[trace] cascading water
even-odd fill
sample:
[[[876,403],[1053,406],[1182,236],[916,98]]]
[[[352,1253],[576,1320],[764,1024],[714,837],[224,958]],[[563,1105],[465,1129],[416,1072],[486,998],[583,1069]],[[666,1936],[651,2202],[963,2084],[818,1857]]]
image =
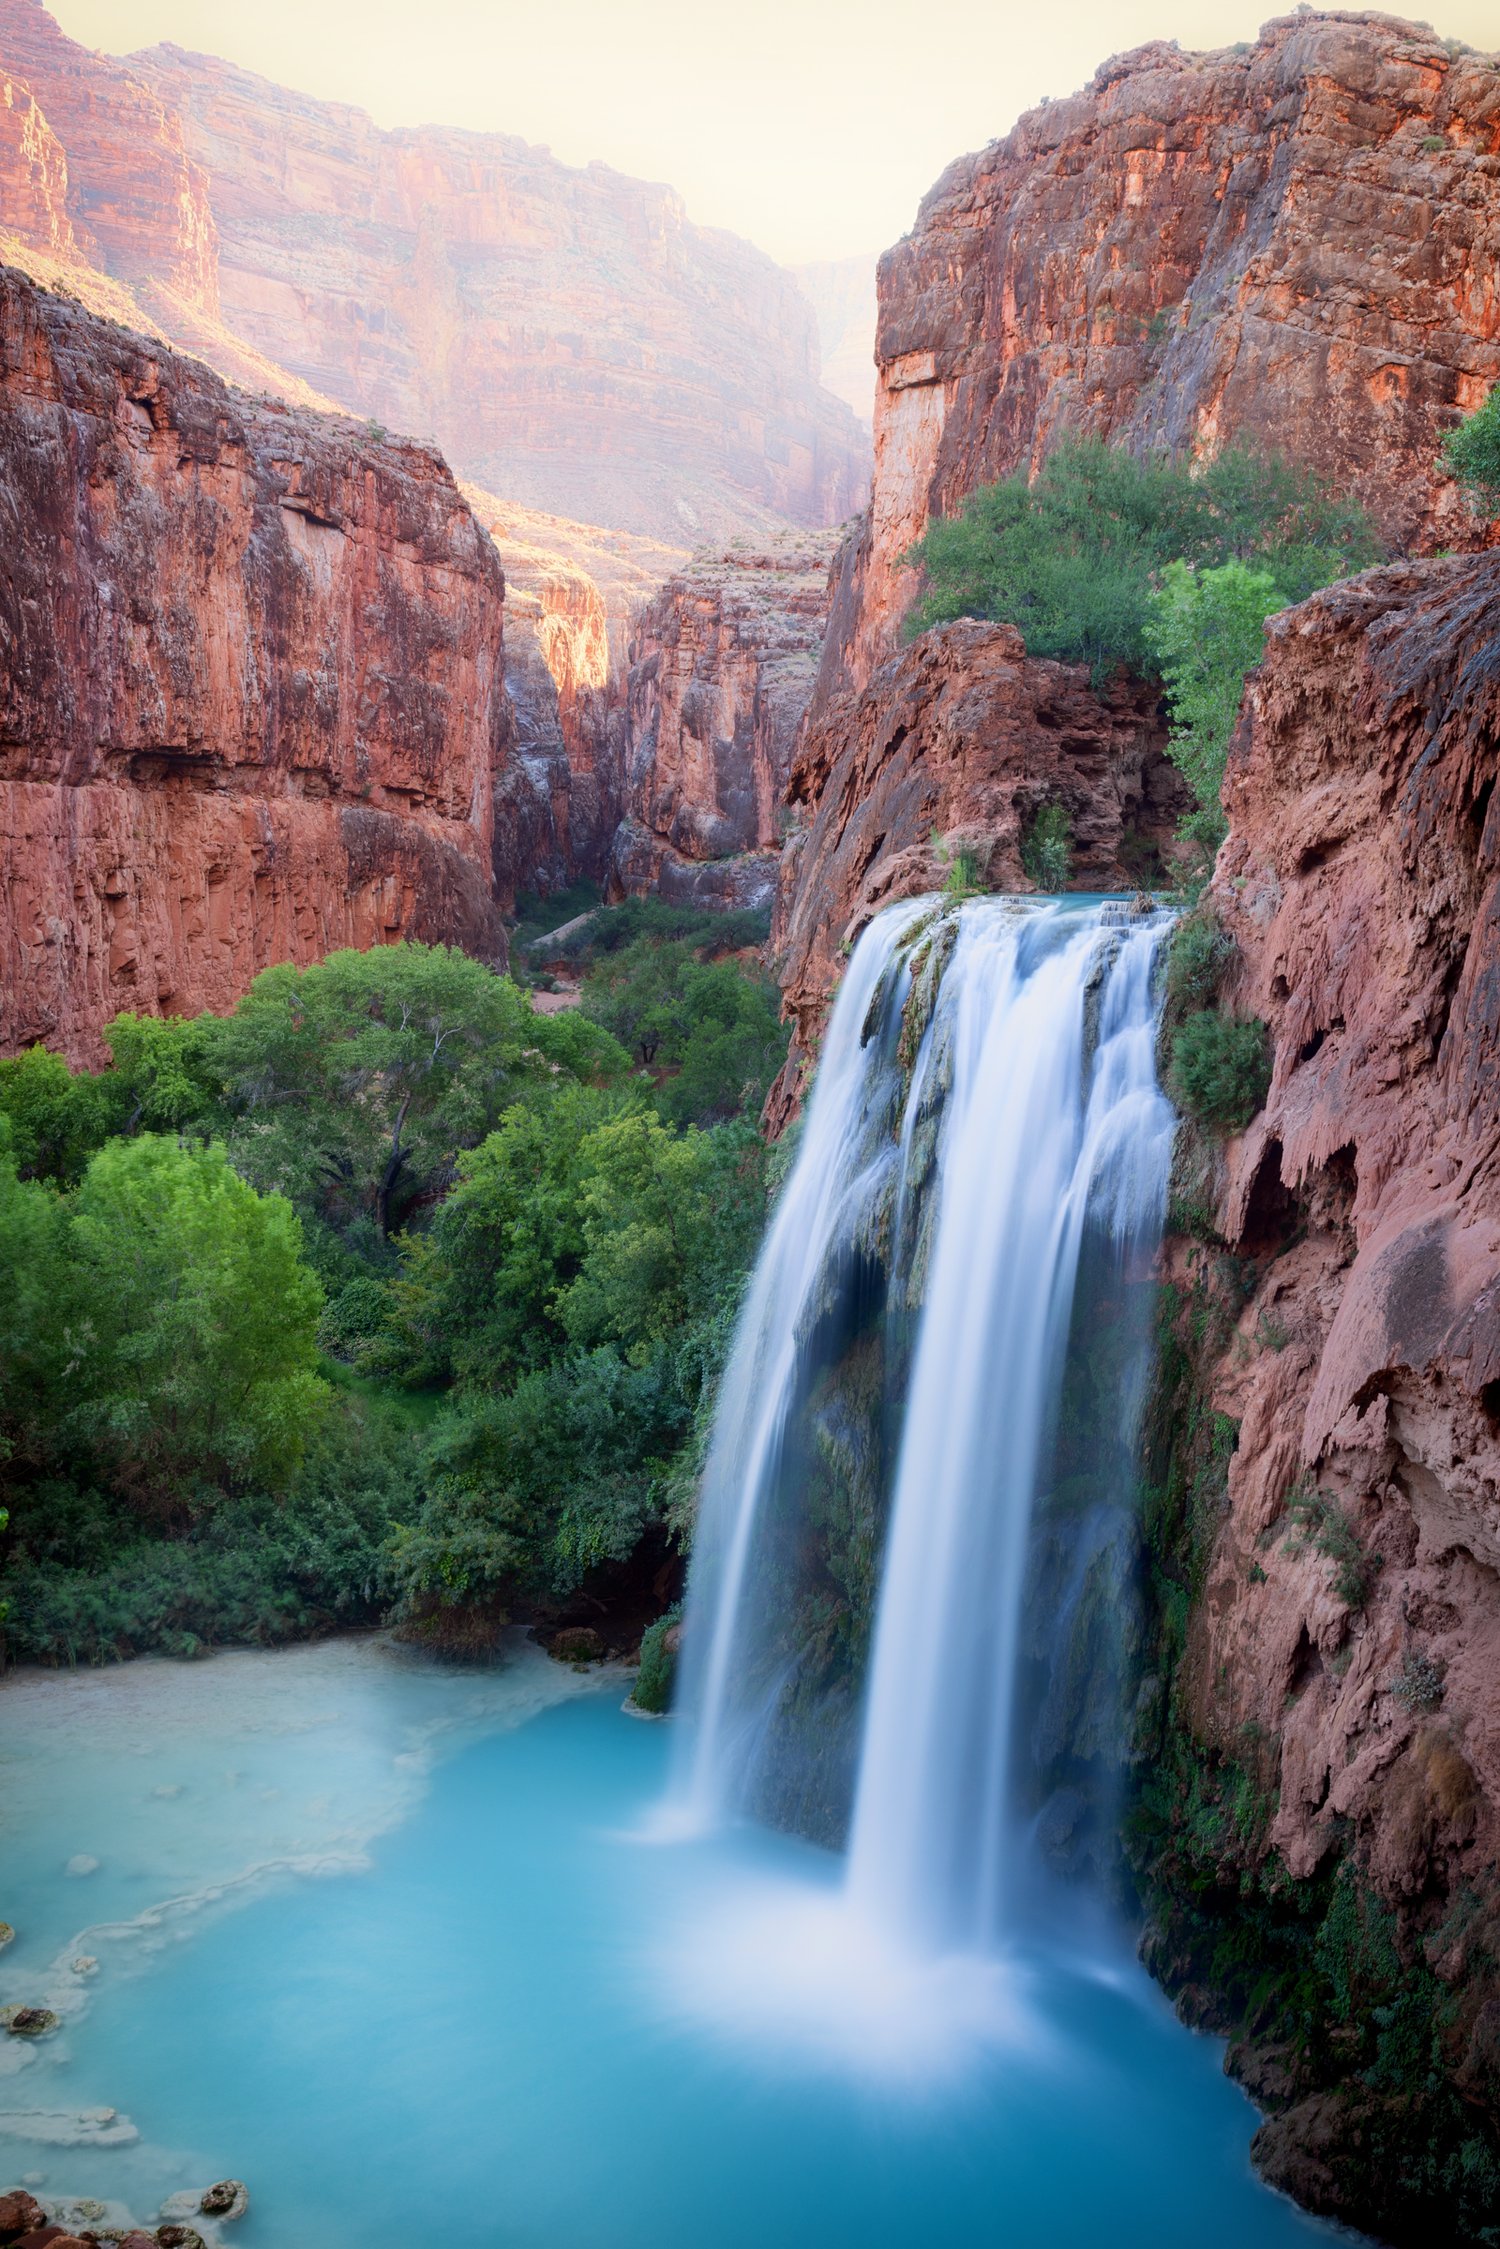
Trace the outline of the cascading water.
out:
[[[990,1954],[1017,1925],[1038,1857],[1081,1840],[1123,1749],[1117,1640],[1130,1611],[1130,1489],[1150,1351],[1145,1287],[1164,1212],[1174,1118],[1155,1081],[1153,970],[1168,919],[1107,902],[982,900],[958,908],[930,901],[891,910],[860,939],[836,1002],[799,1153],[755,1276],[723,1392],[690,1591],[676,1799],[699,1824],[742,1811],[847,1842],[845,1898],[862,1923],[927,1956]]]

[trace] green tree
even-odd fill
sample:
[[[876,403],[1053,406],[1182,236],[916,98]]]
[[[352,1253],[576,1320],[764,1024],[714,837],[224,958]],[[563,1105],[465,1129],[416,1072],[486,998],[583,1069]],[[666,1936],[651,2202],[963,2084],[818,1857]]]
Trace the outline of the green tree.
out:
[[[119,1092],[105,1078],[73,1073],[62,1057],[37,1044],[12,1059],[0,1060],[0,1115],[9,1120],[9,1151],[18,1171],[26,1179],[45,1179],[65,1188],[77,1184],[89,1159],[111,1133],[122,1129],[123,1113]]]
[[[1149,671],[1148,618],[1152,588],[1173,560],[1208,569],[1234,560],[1268,570],[1291,601],[1378,558],[1378,543],[1359,506],[1329,493],[1313,473],[1272,457],[1232,448],[1200,469],[1159,455],[1138,457],[1094,440],[1064,440],[1031,479],[1019,474],[972,491],[955,517],[935,519],[907,558],[925,571],[926,589],[908,621],[909,632],[965,615],[1009,620],[1021,628],[1030,654],[1089,664],[1097,682],[1119,666],[1144,677]]]
[[[1236,725],[1246,676],[1263,656],[1266,619],[1288,603],[1270,571],[1236,560],[1199,570],[1180,560],[1168,564],[1149,600],[1145,630],[1148,649],[1163,680],[1171,718],[1168,752],[1194,793],[1198,810],[1185,823],[1186,836],[1210,860],[1226,830],[1220,798],[1229,745]]]
[[[75,1291],[65,1204],[50,1185],[20,1178],[9,1147],[9,1121],[0,1116],[0,1481],[45,1467],[57,1455],[60,1421],[66,1408],[74,1348],[70,1331]]]
[[[1465,488],[1478,510],[1489,515],[1500,514],[1500,385],[1495,386],[1479,409],[1447,434],[1440,449],[1443,468]]]
[[[76,1344],[82,1392],[69,1422],[110,1466],[117,1485],[155,1513],[179,1515],[213,1487],[287,1487],[327,1400],[316,1370],[320,1285],[302,1260],[300,1226],[281,1196],[259,1195],[231,1167],[220,1144],[186,1149],[159,1135],[110,1142],[91,1162],[70,1213],[70,1251],[76,1274]]]
[[[235,1163],[259,1184],[285,1192],[338,1230],[366,1221],[382,1240],[451,1180],[458,1152],[477,1144],[524,1087],[548,1081],[554,1068],[585,1067],[616,1076],[626,1065],[607,1039],[535,1014],[518,987],[454,949],[405,943],[361,953],[343,950],[304,970],[281,966],[262,973],[231,1018],[214,1028],[211,1059],[224,1087]]]

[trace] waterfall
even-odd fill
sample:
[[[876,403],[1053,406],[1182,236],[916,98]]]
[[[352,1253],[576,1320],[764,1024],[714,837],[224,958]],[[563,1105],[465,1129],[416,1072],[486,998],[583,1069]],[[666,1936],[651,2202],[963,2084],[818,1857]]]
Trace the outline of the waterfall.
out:
[[[1154,969],[1169,916],[1133,914],[1117,902],[988,900],[892,908],[861,937],[833,1009],[801,1143],[752,1284],[723,1390],[690,1585],[676,1797],[698,1823],[749,1812],[847,1841],[845,1895],[864,1921],[929,1954],[991,1953],[1016,1929],[1040,1859],[1083,1837],[1125,1749],[1118,1642],[1129,1613],[1134,1455],[1149,1364],[1149,1282],[1164,1209],[1174,1118],[1154,1079]]]

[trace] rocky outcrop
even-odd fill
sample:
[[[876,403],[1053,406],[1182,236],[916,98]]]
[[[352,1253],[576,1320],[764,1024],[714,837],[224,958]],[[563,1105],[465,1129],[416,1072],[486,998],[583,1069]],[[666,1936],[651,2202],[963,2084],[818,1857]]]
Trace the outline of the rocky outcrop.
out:
[[[612,870],[615,889],[756,906],[771,903],[781,842],[781,811],[796,735],[814,682],[826,619],[828,575],[835,539],[789,536],[752,552],[740,547],[698,555],[643,608],[633,625],[625,690],[624,821],[615,840]]]
[[[373,440],[345,422],[254,405],[207,372],[0,271],[0,902],[0,1040],[8,1051],[40,1037],[80,1060],[98,1059],[101,1027],[120,1009],[180,1012],[230,1007],[262,966],[405,936],[449,940],[503,959],[490,870],[492,776],[507,747],[500,562],[437,454],[417,444]]]
[[[217,237],[206,174],[187,152],[181,118],[128,69],[69,40],[38,0],[4,0],[0,8],[0,69],[24,85],[65,157],[66,215],[79,250],[115,277],[212,316],[218,313]],[[13,231],[34,242],[34,230],[6,221]]]
[[[600,164],[575,169],[517,138],[424,128],[384,133],[361,111],[299,95],[214,59],[164,47],[117,62],[66,40],[38,0],[0,0],[0,67],[26,87],[67,157],[68,211],[86,257],[129,285],[174,341],[213,356],[231,343],[345,408],[433,438],[468,477],[528,507],[692,543],[762,525],[836,523],[860,503],[867,481],[868,439],[846,406],[820,385],[815,316],[790,275],[744,241],[693,225],[671,189],[627,178]]]
[[[1250,2040],[1234,2057],[1254,2092],[1280,2112],[1258,2143],[1262,2164],[1293,2192],[1399,2240],[1480,2238],[1459,2190],[1500,2148],[1500,1883],[1500,798],[1500,556],[1392,566],[1335,588],[1273,622],[1266,666],[1252,683],[1224,793],[1232,824],[1209,901],[1235,952],[1221,1003],[1268,1024],[1275,1069],[1264,1110],[1217,1164],[1180,1159],[1172,1265],[1182,1349],[1197,1353],[1195,1387],[1169,1407],[1177,1426],[1232,1432],[1221,1496],[1197,1521],[1197,1580],[1178,1692],[1193,1757],[1248,1774],[1262,1823],[1247,1822],[1249,1874],[1225,1868],[1232,1895],[1327,1902],[1331,1870],[1376,1899],[1397,1991],[1352,2000],[1340,2064],[1310,2050],[1267,2056],[1271,2010],[1239,2019]],[[1443,2152],[1408,2170],[1401,2151],[1447,2135],[1440,2096],[1479,2152]],[[1362,2052],[1369,2020],[1425,2023],[1405,2063],[1394,2045]],[[1169,1980],[1220,1984],[1191,1940],[1180,1957]]]
[[[1076,887],[1088,890],[1125,890],[1160,876],[1161,854],[1185,805],[1180,783],[1166,757],[1156,695],[1122,679],[1096,694],[1085,668],[1030,659],[1014,626],[965,621],[927,633],[877,671],[863,690],[832,697],[811,715],[791,773],[788,800],[802,820],[785,844],[773,944],[795,1030],[792,1051],[768,1112],[776,1130],[791,1116],[847,946],[883,906],[942,887],[957,852],[971,856],[975,875],[992,889],[1021,892],[1034,888],[1023,867],[1022,846],[1039,811],[1056,804],[1066,813]]]
[[[1106,62],[1085,91],[1027,113],[1007,137],[953,164],[923,203],[914,231],[880,261],[871,549],[852,654],[856,685],[888,653],[914,584],[899,558],[934,512],[951,512],[976,484],[1038,461],[1064,431],[1200,454],[1241,438],[1310,463],[1362,496],[1397,546],[1472,543],[1474,524],[1434,464],[1440,432],[1500,377],[1500,76],[1495,61],[1391,16],[1305,12],[1268,23],[1255,44],[1202,55],[1157,42]]]
[[[524,510],[467,484],[463,493],[497,543],[506,572],[506,678],[515,717],[514,749],[496,779],[494,848],[497,875],[532,892],[556,892],[578,879],[605,882],[622,810],[624,743],[623,685],[631,616],[666,576],[686,560],[682,551],[630,533],[614,532]]]

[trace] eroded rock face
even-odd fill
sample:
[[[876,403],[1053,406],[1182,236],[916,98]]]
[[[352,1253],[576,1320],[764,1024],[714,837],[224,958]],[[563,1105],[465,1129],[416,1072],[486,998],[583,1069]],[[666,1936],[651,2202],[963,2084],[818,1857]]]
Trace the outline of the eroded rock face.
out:
[[[1226,1365],[1217,1393],[1240,1424],[1226,1523],[1201,1619],[1200,1710],[1217,1735],[1256,1718],[1279,1736],[1283,1781],[1273,1839],[1294,1875],[1308,1875],[1332,1845],[1337,1821],[1354,1821],[1382,1889],[1407,1900],[1494,1858],[1500,1834],[1500,811],[1500,556],[1388,568],[1349,582],[1275,621],[1225,788],[1233,826],[1213,884],[1213,905],[1241,948],[1232,1001],[1270,1023],[1276,1071],[1266,1108],[1230,1153],[1219,1216],[1227,1240],[1264,1254],[1303,1223],[1303,1236],[1270,1261],[1240,1328],[1288,1338]],[[1326,1559],[1261,1545],[1300,1479],[1334,1493],[1382,1566],[1357,1620],[1329,1589]],[[1407,1658],[1430,1660],[1443,1677],[1431,1714],[1412,1713],[1390,1691]],[[1268,1582],[1251,1583],[1247,1564],[1258,1555]]]
[[[1479,2239],[1459,2174],[1403,2167],[1416,2113],[1399,2104],[1448,2098],[1492,2149],[1500,2137],[1496,1970],[1500,1898],[1500,987],[1500,555],[1385,567],[1325,593],[1273,622],[1265,667],[1252,680],[1224,791],[1232,826],[1209,895],[1238,952],[1223,1002],[1268,1024],[1275,1070],[1265,1109],[1215,1164],[1178,1180],[1177,1211],[1198,1205],[1193,1233],[1168,1240],[1180,1340],[1223,1324],[1175,1418],[1212,1411],[1234,1435],[1220,1509],[1199,1517],[1201,1588],[1192,1606],[1180,1691],[1196,1757],[1250,1773],[1266,1812],[1249,1860],[1289,1872],[1306,1900],[1341,1861],[1391,1912],[1403,1969],[1437,1979],[1437,2067],[1348,2071],[1256,2047],[1254,2020],[1230,2061],[1277,2114],[1257,2141],[1257,2160],[1288,2191],[1398,2241],[1430,2238],[1436,2210],[1452,2239]]]
[[[67,38],[38,0],[4,0],[0,8],[0,67],[24,83],[67,161],[63,172],[69,225],[81,251],[123,281],[158,288],[209,316],[218,312],[217,234],[205,174],[188,152],[180,118],[133,73]],[[9,220],[5,223],[28,240],[38,239],[32,229]]]
[[[1441,431],[1500,380],[1500,73],[1494,61],[1392,16],[1306,13],[1270,22],[1253,46],[1197,56],[1160,42],[1107,61],[1084,92],[1028,113],[1005,139],[952,165],[924,202],[914,231],[881,260],[872,544],[855,678],[882,658],[914,585],[898,558],[934,512],[951,512],[975,485],[1040,460],[1064,431],[1199,454],[1243,438],[1311,464],[1364,498],[1396,546],[1473,544],[1474,523],[1433,460]]]
[[[781,809],[796,736],[816,675],[827,612],[828,578],[835,537],[790,536],[751,553],[740,547],[696,556],[640,612],[633,625],[625,690],[624,823],[615,841],[612,874],[617,891],[712,897],[715,903],[768,904],[773,894],[781,839]]]
[[[818,525],[839,521],[861,502],[867,481],[867,439],[847,407],[819,384],[815,315],[790,275],[746,242],[692,225],[674,191],[594,165],[575,169],[513,136],[426,128],[382,132],[364,112],[297,94],[218,60],[167,46],[129,57],[122,70],[172,117],[209,184],[223,318],[239,338],[343,406],[434,438],[467,477],[532,508],[692,543],[743,529],[761,517]],[[27,78],[84,182],[119,161],[52,116],[52,76]],[[12,21],[41,14],[36,0],[0,0],[0,57],[8,61]]]
[[[631,617],[667,575],[686,561],[683,551],[635,534],[612,531],[526,510],[467,484],[463,492],[499,547],[506,574],[506,681],[516,719],[513,751],[496,780],[494,853],[498,880],[544,893],[564,888],[579,878],[604,883],[623,804],[624,728],[623,691]]]
[[[39,1037],[84,1062],[100,1058],[100,1029],[120,1009],[179,1012],[230,1008],[262,966],[405,936],[452,941],[503,960],[490,868],[492,778],[507,749],[500,561],[435,452],[412,443],[372,442],[345,422],[255,406],[199,366],[102,322],[0,268],[0,485],[8,514],[0,551],[0,1043],[9,1051]]]
[[[943,887],[953,850],[971,851],[988,888],[1020,892],[1032,890],[1020,854],[1027,827],[1044,804],[1063,805],[1072,831],[1075,885],[1082,889],[1127,890],[1150,878],[1184,804],[1179,780],[1168,762],[1155,694],[1122,681],[1096,694],[1085,668],[1028,658],[1018,630],[1008,625],[964,621],[928,632],[877,671],[862,691],[833,696],[812,712],[791,773],[788,799],[808,824],[794,830],[784,848],[773,945],[781,961],[786,1006],[796,1025],[788,1066],[773,1093],[769,1113],[776,1130],[792,1115],[847,944],[884,905]]]

